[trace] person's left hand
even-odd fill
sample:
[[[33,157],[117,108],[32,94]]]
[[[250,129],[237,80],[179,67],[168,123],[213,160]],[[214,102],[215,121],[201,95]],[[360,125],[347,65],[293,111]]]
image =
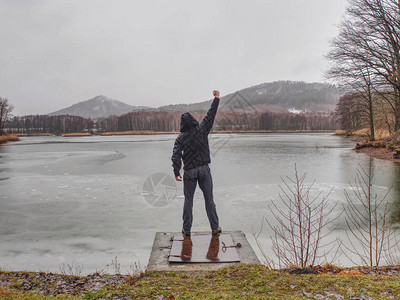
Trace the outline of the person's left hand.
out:
[[[182,181],[182,176],[180,174],[180,172],[178,176],[175,176],[176,181]]]

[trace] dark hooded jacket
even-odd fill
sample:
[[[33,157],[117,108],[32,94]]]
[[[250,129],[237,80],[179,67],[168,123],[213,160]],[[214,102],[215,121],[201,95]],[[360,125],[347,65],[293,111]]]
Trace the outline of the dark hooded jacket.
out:
[[[172,159],[173,167],[175,176],[178,176],[181,168],[182,159],[184,164],[183,170],[186,170],[211,163],[208,136],[212,128],[217,111],[220,99],[215,97],[208,112],[200,125],[197,121],[190,113],[186,113],[182,114],[181,119],[180,134],[177,138],[174,145]]]

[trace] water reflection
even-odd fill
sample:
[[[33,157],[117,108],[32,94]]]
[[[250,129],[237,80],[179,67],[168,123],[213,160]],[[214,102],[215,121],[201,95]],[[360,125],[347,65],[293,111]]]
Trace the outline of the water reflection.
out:
[[[206,258],[213,262],[219,261],[218,255],[219,253],[220,245],[219,236],[217,235],[213,235],[210,240],[210,242],[207,253]]]
[[[183,262],[187,262],[191,260],[192,256],[193,243],[191,239],[191,236],[184,236],[182,243],[181,258],[181,259]]]

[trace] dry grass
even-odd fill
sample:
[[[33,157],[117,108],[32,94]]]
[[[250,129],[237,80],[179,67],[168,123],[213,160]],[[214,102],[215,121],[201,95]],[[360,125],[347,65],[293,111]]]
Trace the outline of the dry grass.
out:
[[[66,137],[77,137],[88,136],[92,136],[92,134],[88,133],[66,133],[61,136]]]
[[[368,128],[364,128],[353,132],[354,136],[361,137],[369,137],[370,135],[370,130]]]
[[[348,135],[346,134],[348,133],[344,130],[336,130],[335,133],[335,135],[342,136]]]
[[[20,296],[19,295],[17,292],[13,291],[7,289],[7,290],[1,287],[0,288],[0,299],[16,299]]]
[[[378,129],[375,130],[375,139],[378,140],[386,139],[391,137],[391,135],[388,130],[378,128]],[[365,138],[370,136],[370,129],[368,128],[363,128],[350,133],[356,137]],[[349,133],[344,130],[336,130],[335,133],[335,135],[343,136],[348,134]]]
[[[1,287],[0,288],[0,299],[9,300],[36,300],[57,299],[81,299],[81,297],[71,297],[67,295],[49,296],[42,295],[33,293],[25,293],[19,292]]]
[[[379,140],[384,139],[391,137],[391,133],[390,135],[389,131],[381,129],[377,129],[376,131],[375,129],[375,138]]]
[[[150,135],[167,134],[177,134],[177,132],[170,132],[152,131],[122,131],[120,132],[105,132],[100,134],[103,136],[122,135]]]
[[[9,141],[18,141],[19,139],[17,135],[2,135],[4,136],[0,136],[0,144],[5,143]]]
[[[14,135],[7,135],[8,141],[18,141],[19,140],[18,136]]]

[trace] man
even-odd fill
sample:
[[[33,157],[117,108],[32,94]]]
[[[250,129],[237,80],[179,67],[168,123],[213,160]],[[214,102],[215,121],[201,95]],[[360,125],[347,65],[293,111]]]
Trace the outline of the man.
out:
[[[211,161],[208,137],[214,122],[220,100],[219,97],[219,91],[213,91],[214,99],[206,116],[200,125],[190,113],[184,113],[181,117],[180,134],[175,141],[172,158],[174,174],[177,181],[183,181],[180,172],[182,160],[184,165],[184,174],[183,178],[185,199],[183,211],[183,226],[182,233],[187,236],[190,236],[193,218],[192,212],[194,192],[196,188],[197,182],[204,195],[206,210],[213,236],[218,235],[222,231],[219,225],[219,221],[213,197],[213,184],[209,164]]]

